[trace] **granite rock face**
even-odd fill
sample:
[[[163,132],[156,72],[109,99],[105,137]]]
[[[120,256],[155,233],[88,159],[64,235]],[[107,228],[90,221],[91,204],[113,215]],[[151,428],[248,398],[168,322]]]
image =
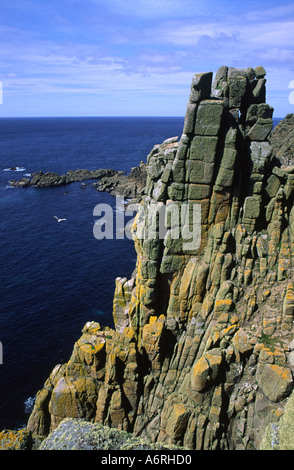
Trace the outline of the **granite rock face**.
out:
[[[153,443],[182,446],[191,449],[259,449],[266,425],[280,419],[293,388],[293,348],[294,290],[292,261],[294,245],[294,176],[291,169],[282,167],[269,142],[272,126],[273,109],[265,102],[265,72],[262,67],[240,70],[221,66],[213,81],[212,73],[196,74],[193,78],[182,137],[172,138],[153,148],[147,158],[147,183],[133,228],[133,234],[137,257],[133,279],[117,278],[114,298],[114,313],[115,329],[101,328],[99,324],[91,321],[86,324],[68,362],[57,366],[37,395],[35,407],[28,422],[28,428],[33,434],[46,436],[68,417],[78,418],[130,432]],[[165,221],[164,230],[160,224],[162,213]]]

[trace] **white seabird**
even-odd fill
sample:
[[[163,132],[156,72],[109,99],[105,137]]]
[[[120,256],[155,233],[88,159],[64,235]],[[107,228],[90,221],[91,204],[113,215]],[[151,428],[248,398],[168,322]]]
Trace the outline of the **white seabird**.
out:
[[[68,219],[64,218],[60,218],[56,216],[52,216],[57,219],[58,222],[64,221]]]

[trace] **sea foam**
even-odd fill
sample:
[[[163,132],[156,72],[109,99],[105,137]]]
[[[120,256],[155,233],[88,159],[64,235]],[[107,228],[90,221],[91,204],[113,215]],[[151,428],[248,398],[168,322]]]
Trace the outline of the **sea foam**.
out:
[[[26,414],[30,414],[33,410],[35,402],[35,397],[28,397],[24,402],[24,410]]]
[[[7,168],[2,170],[5,171],[12,171],[21,172],[26,171],[26,168],[22,167],[14,167],[12,168]]]

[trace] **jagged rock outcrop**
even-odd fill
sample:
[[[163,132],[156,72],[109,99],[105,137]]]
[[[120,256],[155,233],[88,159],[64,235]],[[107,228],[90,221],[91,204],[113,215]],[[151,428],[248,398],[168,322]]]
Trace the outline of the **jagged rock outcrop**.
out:
[[[108,175],[101,178],[99,182],[92,184],[100,191],[104,191],[108,192],[113,195],[122,196],[126,198],[140,199],[144,193],[146,184],[147,176],[146,165],[143,161],[137,166],[132,168],[129,174],[127,174],[121,171],[117,172],[113,175]]]
[[[76,417],[130,432],[147,440],[165,445],[182,445],[190,449],[259,449],[266,426],[281,416],[293,388],[293,347],[294,291],[292,258],[294,245],[294,175],[291,168],[282,168],[268,140],[272,129],[273,108],[265,103],[265,70],[261,67],[240,70],[221,66],[213,82],[212,73],[196,74],[193,79],[182,136],[155,146],[147,158],[147,184],[133,228],[134,241],[137,254],[136,270],[132,279],[117,278],[114,299],[114,313],[115,329],[103,328],[93,321],[86,324],[68,362],[55,368],[36,398],[36,403],[28,423],[29,430],[36,435],[46,435],[53,430],[67,417]],[[165,218],[164,231],[160,223],[162,213]]]

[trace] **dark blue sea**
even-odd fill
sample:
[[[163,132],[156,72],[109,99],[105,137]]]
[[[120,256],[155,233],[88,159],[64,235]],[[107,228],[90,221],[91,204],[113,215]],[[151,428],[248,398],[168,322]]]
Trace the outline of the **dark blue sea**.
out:
[[[75,341],[81,336],[81,331],[86,322],[94,320],[105,326],[112,326],[112,305],[116,276],[129,277],[135,268],[136,256],[132,241],[127,238],[123,240],[97,240],[93,234],[94,221],[93,210],[97,203],[106,203],[115,206],[116,199],[109,194],[96,191],[91,183],[85,187],[78,183],[52,188],[20,188],[10,187],[9,180],[23,177],[39,170],[63,174],[70,170],[108,168],[130,172],[131,168],[145,160],[153,146],[170,137],[182,135],[183,118],[81,118],[0,118],[0,218],[1,222],[0,317],[0,339],[3,350],[3,363],[0,367],[0,431],[4,428],[16,429],[25,425],[32,407],[35,394],[42,386],[56,364],[68,361]],[[54,215],[68,219],[60,223],[54,219]]]

